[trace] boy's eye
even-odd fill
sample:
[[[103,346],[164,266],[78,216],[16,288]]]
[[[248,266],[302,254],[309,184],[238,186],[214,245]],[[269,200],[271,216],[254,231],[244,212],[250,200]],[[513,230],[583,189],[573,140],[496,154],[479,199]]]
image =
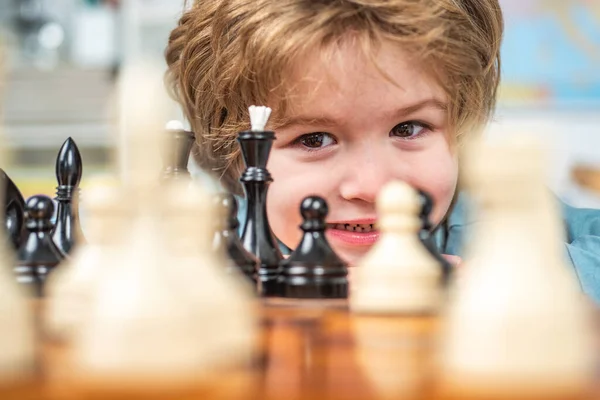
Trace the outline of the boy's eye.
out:
[[[311,133],[300,136],[296,141],[303,146],[308,148],[315,149],[326,147],[335,143],[335,139],[330,135],[326,133],[322,132],[314,132],[316,133]]]
[[[392,136],[409,139],[413,138],[417,136],[422,133],[422,131],[426,129],[425,125],[421,123],[413,121],[404,122],[397,125],[391,130],[390,135]]]

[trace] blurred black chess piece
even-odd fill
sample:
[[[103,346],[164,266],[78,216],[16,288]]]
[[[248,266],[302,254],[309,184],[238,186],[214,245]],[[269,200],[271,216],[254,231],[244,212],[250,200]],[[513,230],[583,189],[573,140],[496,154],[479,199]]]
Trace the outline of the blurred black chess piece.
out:
[[[273,131],[259,131],[247,130],[239,133],[238,138],[246,167],[239,180],[244,187],[248,204],[246,218],[241,238],[244,248],[256,256],[260,262],[257,275],[257,281],[259,288],[259,293],[264,296],[277,296],[281,293],[278,279],[280,268],[279,263],[283,258],[277,242],[269,224],[266,206],[268,187],[273,179],[266,167],[275,135]]]
[[[434,207],[433,199],[429,194],[422,190],[418,190],[420,202],[421,202],[421,210],[419,214],[419,217],[421,221],[421,228],[419,231],[419,237],[421,241],[434,258],[436,259],[442,271],[442,283],[445,287],[448,283],[452,272],[452,266],[440,253],[435,243],[433,233],[432,235],[433,227],[430,220],[430,215]]]
[[[81,155],[77,146],[73,139],[69,137],[63,144],[59,152],[56,162],[56,176],[58,184],[55,200],[58,202],[57,210],[56,221],[52,236],[55,243],[62,253],[69,254],[72,250],[78,241],[83,241],[83,234],[81,229],[78,210],[79,200],[79,184],[82,178],[83,168]]]
[[[300,211],[303,218],[303,222],[300,227],[304,233],[299,245],[289,258],[281,262],[282,270],[280,277],[284,297],[293,298],[318,298],[323,299],[346,298],[348,294],[347,266],[332,249],[325,236],[328,207],[326,201],[318,196],[308,196],[301,204]]]
[[[239,222],[237,217],[238,209],[237,201],[233,195],[229,193],[221,193],[215,197],[216,207],[221,209],[219,215],[223,216],[227,216],[225,223],[219,220],[220,226],[216,229],[214,244],[214,248],[225,251],[231,262],[231,266],[237,271],[241,271],[253,284],[256,284],[256,273],[259,263],[258,259],[244,248],[238,235]]]
[[[25,224],[25,201],[19,189],[5,172],[4,170],[0,169],[0,178],[3,182],[4,208],[4,220],[8,238],[16,250],[18,248],[26,233]]]
[[[51,219],[54,212],[54,205],[52,201],[49,197],[42,195],[36,195],[28,199],[26,203],[26,226],[28,233],[25,239],[21,244],[17,252],[17,264],[14,269],[18,283],[31,287],[33,294],[39,296],[43,296],[43,286],[47,277],[65,257],[52,240],[51,233],[53,226]]]
[[[189,157],[195,138],[194,133],[184,129],[182,124],[178,121],[172,121],[167,124],[166,131],[166,142],[164,146],[162,155],[163,167],[161,174],[161,178],[165,180],[190,179],[191,177],[188,168]]]

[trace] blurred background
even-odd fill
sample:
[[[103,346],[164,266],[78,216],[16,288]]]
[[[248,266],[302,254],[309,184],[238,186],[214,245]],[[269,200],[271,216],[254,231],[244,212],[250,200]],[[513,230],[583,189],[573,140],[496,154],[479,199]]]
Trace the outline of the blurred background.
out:
[[[111,163],[118,130],[114,98],[120,65],[139,56],[151,57],[164,64],[162,57],[170,30],[174,27],[183,7],[183,0],[0,0],[0,40],[5,46],[6,81],[2,90],[1,112],[12,161],[7,171],[26,196],[36,193],[54,193],[54,163],[61,144],[69,135],[77,141],[84,158],[84,187],[86,176],[105,171]],[[488,135],[500,137],[508,133],[528,132],[540,135],[552,150],[552,169],[549,183],[556,193],[569,203],[579,206],[600,207],[600,197],[574,181],[572,171],[580,165],[600,170],[600,0],[500,0],[504,10],[506,27],[503,49],[503,81],[496,118],[489,128]],[[181,118],[177,108],[173,104],[173,118]]]

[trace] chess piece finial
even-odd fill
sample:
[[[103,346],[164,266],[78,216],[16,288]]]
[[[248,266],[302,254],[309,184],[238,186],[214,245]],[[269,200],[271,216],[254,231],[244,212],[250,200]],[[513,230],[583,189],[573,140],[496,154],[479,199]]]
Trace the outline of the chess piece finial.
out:
[[[441,271],[435,260],[419,239],[418,232],[421,225],[418,217],[420,210],[419,198],[416,191],[405,182],[395,181],[386,185],[378,195],[376,205],[378,218],[377,225],[381,232],[381,237],[356,267],[356,277],[350,303],[353,311],[369,313],[429,313],[437,311],[441,299],[440,282]]]
[[[56,161],[56,177],[60,188],[66,191],[73,190],[78,187],[82,177],[83,169],[81,154],[74,140],[70,136],[62,145]]]
[[[421,209],[419,214],[419,218],[421,222],[421,228],[419,231],[419,236],[422,242],[431,254],[437,261],[442,271],[442,285],[446,286],[449,282],[452,270],[452,266],[439,252],[435,243],[434,238],[432,235],[433,224],[431,223],[430,216],[434,207],[434,203],[432,197],[426,192],[420,189],[418,192],[421,205]]]
[[[255,256],[244,248],[238,235],[239,222],[237,217],[238,211],[238,206],[235,197],[229,193],[219,193],[214,199],[218,216],[214,244],[215,251],[222,251],[226,252],[230,260],[230,269],[241,272],[254,284],[256,283],[256,272],[259,262]]]
[[[271,108],[263,106],[255,106],[253,105],[249,107],[249,111],[251,123],[251,131],[260,132],[264,131],[269,118],[271,113]]]
[[[163,147],[163,152],[162,156],[163,162],[162,179],[166,180],[177,179],[190,179],[191,177],[188,168],[188,164],[191,151],[195,138],[194,132],[186,131],[181,121],[173,120],[167,123],[166,128],[166,136],[164,139],[166,143]]]
[[[56,245],[63,254],[70,254],[77,242],[84,240],[83,233],[80,224],[79,214],[78,210],[79,206],[79,185],[82,177],[83,169],[81,154],[74,140],[70,136],[63,144],[60,150],[56,161],[57,195],[55,199],[58,204],[55,227],[52,236]]]
[[[347,266],[332,249],[325,236],[326,224],[325,220],[328,214],[328,206],[326,200],[318,196],[308,196],[302,202],[300,208],[303,221],[300,227],[304,233],[300,243],[288,259],[281,261],[282,271],[280,279],[284,297],[291,298],[346,298],[348,294]]]
[[[28,199],[26,203],[26,226],[28,233],[25,239],[18,250],[17,255],[18,261],[15,270],[18,282],[31,287],[36,296],[42,296],[44,292],[42,288],[47,277],[56,267],[63,260],[64,256],[52,240],[51,233],[53,226],[51,219],[54,212],[54,205],[52,201],[49,197],[42,195],[36,195]]]
[[[282,254],[269,224],[266,205],[268,188],[273,179],[266,167],[275,135],[273,131],[263,131],[270,114],[269,107],[249,107],[252,129],[238,133],[238,139],[246,167],[240,178],[245,190],[248,206],[245,224],[241,238],[244,248],[256,256],[260,261],[257,277],[260,294],[267,296],[276,296],[280,294],[280,287],[278,281],[280,270],[279,264],[282,259]]]

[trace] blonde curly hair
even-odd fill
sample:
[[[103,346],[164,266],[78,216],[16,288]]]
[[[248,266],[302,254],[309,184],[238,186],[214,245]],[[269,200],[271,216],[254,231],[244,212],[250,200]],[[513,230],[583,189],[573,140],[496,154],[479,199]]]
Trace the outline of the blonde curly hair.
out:
[[[493,113],[500,74],[500,46],[503,30],[503,20],[498,0],[197,0],[187,6],[177,26],[171,33],[165,55],[168,66],[166,81],[171,93],[180,103],[196,135],[193,157],[203,169],[217,174],[225,187],[236,194],[241,192],[238,181],[242,168],[242,161],[236,138],[238,132],[248,128],[248,106],[252,104],[267,104],[273,108],[275,124],[285,123],[285,113],[293,84],[291,71],[308,52],[316,48],[326,51],[340,45],[349,35],[359,40],[371,61],[381,40],[389,40],[410,51],[426,65],[433,66],[430,71],[446,93],[449,100],[449,122],[455,137],[481,130]]]

